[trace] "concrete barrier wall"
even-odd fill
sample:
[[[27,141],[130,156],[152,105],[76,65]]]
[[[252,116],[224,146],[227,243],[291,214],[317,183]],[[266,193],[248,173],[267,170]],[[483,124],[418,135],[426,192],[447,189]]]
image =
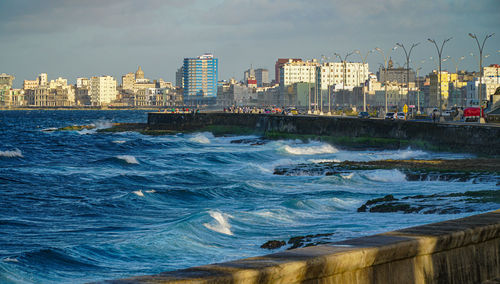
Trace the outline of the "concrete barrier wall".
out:
[[[194,130],[213,125],[236,126],[251,128],[259,132],[278,132],[290,134],[347,137],[362,137],[396,139],[408,141],[418,141],[436,150],[441,150],[476,153],[496,156],[500,155],[500,126],[494,126],[463,124],[447,124],[398,120],[394,121],[373,119],[363,119],[339,117],[317,116],[292,116],[256,114],[213,113],[183,114],[149,113],[148,118],[148,125],[149,129],[166,130]]]
[[[500,276],[500,210],[460,219],[426,225],[319,246],[296,249],[263,256],[163,273],[157,275],[143,276],[120,280],[107,281],[113,283],[399,283],[480,283]]]

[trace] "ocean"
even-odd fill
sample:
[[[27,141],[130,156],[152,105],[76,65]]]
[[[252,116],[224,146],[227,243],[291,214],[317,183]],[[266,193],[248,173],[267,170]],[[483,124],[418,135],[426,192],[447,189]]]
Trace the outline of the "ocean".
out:
[[[447,197],[426,199],[427,204],[439,208],[454,206],[447,214],[427,212],[392,212],[386,213],[358,212],[358,208],[370,199],[379,198],[390,194],[399,199],[410,196],[498,190],[497,179],[443,180],[428,179],[412,180],[399,170],[365,170],[327,175],[315,175],[308,172],[280,175],[274,174],[274,168],[343,160],[364,161],[387,159],[453,159],[475,157],[469,154],[437,153],[413,149],[387,150],[348,150],[317,141],[285,140],[262,140],[257,136],[215,136],[207,132],[158,136],[147,136],[135,132],[101,133],[96,130],[68,131],[46,131],[50,129],[72,125],[94,124],[99,129],[109,127],[115,122],[147,122],[147,111],[51,111],[33,110],[29,111],[1,111],[0,117],[0,283],[80,283],[142,275],[266,254],[286,249],[269,250],[259,247],[269,240],[287,240],[292,237],[315,234],[330,234],[321,241],[338,241],[417,225],[458,218],[497,209],[496,201],[468,202]],[[408,202],[421,202],[410,198]]]

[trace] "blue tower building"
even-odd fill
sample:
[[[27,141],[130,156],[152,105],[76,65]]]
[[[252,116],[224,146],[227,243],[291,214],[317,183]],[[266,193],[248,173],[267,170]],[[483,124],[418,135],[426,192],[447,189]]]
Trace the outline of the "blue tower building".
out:
[[[218,71],[218,59],[214,58],[213,54],[206,54],[193,58],[184,58],[183,71],[184,69],[184,92],[183,90],[184,103],[187,105],[215,104],[217,93]]]

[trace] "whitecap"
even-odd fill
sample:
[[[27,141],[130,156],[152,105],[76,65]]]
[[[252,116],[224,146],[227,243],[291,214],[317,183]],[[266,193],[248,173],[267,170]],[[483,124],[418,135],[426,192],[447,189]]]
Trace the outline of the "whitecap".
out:
[[[365,177],[370,180],[374,181],[383,182],[405,182],[406,180],[406,175],[400,171],[396,169],[392,170],[376,170],[364,173]]]
[[[110,121],[98,121],[92,124],[94,125],[96,129],[102,129],[111,128],[113,125],[114,124]]]
[[[46,128],[41,130],[41,131],[46,132],[53,132],[58,130],[58,128],[52,127],[50,128]]]
[[[154,193],[157,191],[153,190],[147,190],[144,192],[149,193]]]
[[[283,148],[287,153],[295,155],[305,155],[326,154],[330,154],[338,152],[336,148],[332,146],[327,144],[322,144],[324,145],[314,146],[298,147],[294,147],[287,145],[286,144]]]
[[[144,197],[144,192],[143,194],[142,190],[137,190],[139,191],[133,191],[132,193],[136,194],[137,196]]]
[[[78,134],[83,135],[92,134],[96,133],[96,129],[95,128],[91,129],[87,129],[85,128],[79,131],[77,131]]]
[[[0,157],[6,157],[11,158],[18,157],[22,158],[23,156],[21,150],[17,149],[9,151],[9,150],[4,151],[0,151]]]
[[[5,262],[16,262],[16,263],[20,261],[17,259],[18,258],[12,257],[14,258],[8,257],[7,257],[2,260]]]
[[[139,163],[135,157],[130,155],[119,155],[115,157],[122,160],[123,160],[130,164],[139,164]]]
[[[203,133],[199,133],[188,139],[190,142],[194,142],[202,144],[210,144],[210,140],[208,136]]]
[[[232,235],[234,234],[230,231],[231,226],[228,221],[229,218],[232,218],[232,216],[228,214],[217,212],[219,211],[209,211],[210,216],[215,220],[215,222],[209,223],[204,223],[203,225],[207,228],[216,232],[228,235]]]
[[[347,174],[341,174],[340,176],[345,179],[352,179],[352,178],[354,175],[354,173],[351,173]]]
[[[122,144],[127,142],[124,140],[115,140],[113,141],[111,142],[113,143],[118,144]]]

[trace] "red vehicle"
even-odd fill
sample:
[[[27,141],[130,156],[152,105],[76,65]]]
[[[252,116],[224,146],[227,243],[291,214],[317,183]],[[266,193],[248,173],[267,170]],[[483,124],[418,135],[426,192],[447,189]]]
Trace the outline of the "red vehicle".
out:
[[[484,110],[482,110],[478,107],[470,107],[465,109],[464,110],[463,114],[465,122],[466,121],[477,121],[481,115],[484,119],[485,115]]]

